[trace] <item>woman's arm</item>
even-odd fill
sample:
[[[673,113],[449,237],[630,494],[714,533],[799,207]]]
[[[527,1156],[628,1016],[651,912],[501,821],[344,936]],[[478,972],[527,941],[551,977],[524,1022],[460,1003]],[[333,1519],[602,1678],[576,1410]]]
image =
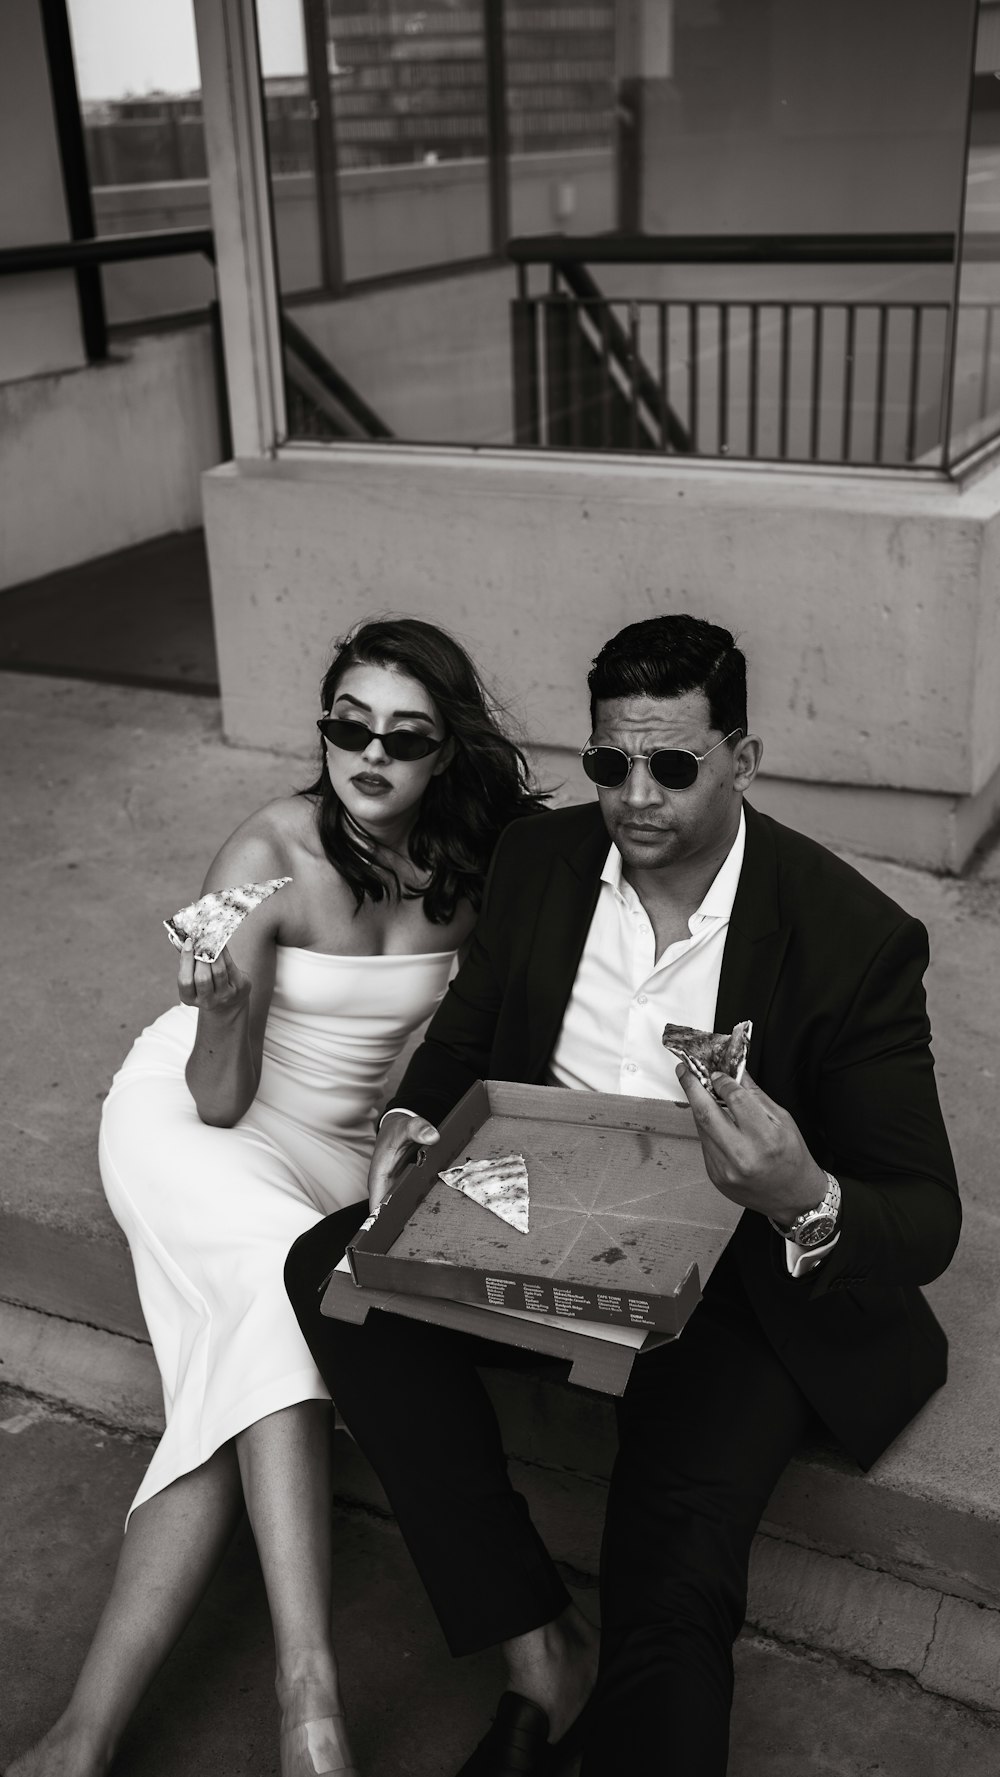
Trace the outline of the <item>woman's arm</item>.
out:
[[[262,903],[240,926],[215,964],[196,962],[188,945],[181,954],[178,983],[181,1002],[196,1007],[199,1014],[196,1039],[186,1069],[186,1079],[202,1122],[226,1128],[238,1122],[255,1098],[260,1078],[264,1030],[274,985],[277,945],[282,922],[281,891]],[[259,814],[227,840],[206,874],[203,892],[289,874],[287,855]]]

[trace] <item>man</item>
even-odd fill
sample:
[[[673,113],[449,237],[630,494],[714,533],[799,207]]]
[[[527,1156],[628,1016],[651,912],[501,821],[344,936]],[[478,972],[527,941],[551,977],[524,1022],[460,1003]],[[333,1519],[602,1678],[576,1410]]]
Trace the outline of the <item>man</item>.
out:
[[[680,614],[630,625],[600,650],[590,675],[592,734],[583,758],[599,800],[516,822],[499,842],[474,943],[382,1121],[369,1179],[373,1204],[389,1189],[394,1170],[479,1076],[689,1100],[712,1182],[745,1211],[680,1340],[638,1357],[619,1409],[619,1451],[609,1494],[601,1573],[602,1641],[596,1689],[594,1635],[570,1601],[506,1474],[503,1450],[475,1362],[509,1362],[511,1354],[422,1323],[373,1312],[359,1329],[320,1316],[318,1284],[332,1261],[326,1224],[293,1248],[287,1277],[303,1328],[345,1420],[378,1471],[454,1652],[503,1643],[511,1683],[489,1732],[462,1769],[465,1777],[503,1777],[559,1769],[560,1756],[583,1747],[583,1777],[664,1770],[672,1777],[723,1777],[727,1760],[733,1642],[744,1618],[749,1545],[770,1492],[809,1424],[817,1419],[867,1468],[946,1377],[946,1340],[918,1289],[948,1265],[961,1227],[956,1181],[936,1094],[922,982],[928,943],[921,925],[828,851],[743,805],[763,752],[747,725],[745,662],[728,631]],[[711,1094],[660,1046],[665,1021],[724,1031],[750,1017],[754,1028],[743,1084],[718,1075]]]

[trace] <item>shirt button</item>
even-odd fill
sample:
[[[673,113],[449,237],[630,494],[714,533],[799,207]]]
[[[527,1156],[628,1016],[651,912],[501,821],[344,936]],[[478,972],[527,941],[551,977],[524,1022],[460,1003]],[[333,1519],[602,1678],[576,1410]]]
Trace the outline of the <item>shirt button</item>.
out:
[[[637,1071],[637,1064],[631,1061],[626,1061],[623,1065],[623,1071],[630,1073],[633,1073]]]
[[[636,1004],[640,1006],[647,1004],[647,995],[641,993],[636,996]]]

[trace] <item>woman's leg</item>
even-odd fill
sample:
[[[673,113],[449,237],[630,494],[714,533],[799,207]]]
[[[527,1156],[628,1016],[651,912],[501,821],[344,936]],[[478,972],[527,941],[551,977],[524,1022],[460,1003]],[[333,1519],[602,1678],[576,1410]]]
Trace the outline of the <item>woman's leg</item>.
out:
[[[200,1600],[242,1514],[239,1470],[232,1444],[221,1447],[203,1466],[183,1476],[135,1510],[125,1536],[111,1592],[69,1703],[57,1723],[42,1740],[8,1767],[7,1777],[96,1777],[107,1769],[129,1717]]]
[[[277,1696],[282,1712],[281,1777],[311,1777],[314,1772],[352,1772],[331,1635],[332,1509],[331,1445],[332,1413],[327,1402],[308,1401],[280,1410],[238,1434],[236,1442],[245,1499],[262,1566],[275,1639]]]

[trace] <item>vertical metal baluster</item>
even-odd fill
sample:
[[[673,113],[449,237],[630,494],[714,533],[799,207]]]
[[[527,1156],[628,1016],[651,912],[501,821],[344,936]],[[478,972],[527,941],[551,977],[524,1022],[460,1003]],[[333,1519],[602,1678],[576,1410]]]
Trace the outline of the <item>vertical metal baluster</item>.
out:
[[[780,342],[779,420],[779,458],[786,459],[788,454],[788,419],[790,368],[790,305],[784,302],[781,306]]]
[[[811,406],[810,423],[810,456],[813,461],[818,458],[820,442],[822,386],[823,318],[823,310],[820,304],[814,304],[813,309],[813,354],[810,402]]]
[[[600,326],[602,347],[601,378],[602,448],[607,449],[611,448],[613,427],[612,410],[612,390],[609,333],[609,305],[605,299],[599,303]]]
[[[569,411],[569,443],[571,449],[581,449],[581,404],[582,398],[581,353],[582,342],[581,333],[586,304],[580,298],[573,298],[568,310],[569,330],[567,344],[567,396]]]
[[[669,422],[669,347],[668,339],[669,321],[669,304],[660,299],[658,310],[658,362],[661,411],[661,449],[666,455],[670,449]]]
[[[888,306],[880,303],[879,311],[875,407],[874,458],[876,463],[881,463],[883,458],[885,393],[886,371],[886,354],[888,323]]]
[[[689,431],[692,452],[698,453],[698,406],[699,384],[698,350],[699,330],[698,304],[692,301],[689,305]]]
[[[723,456],[729,452],[729,303],[719,303],[718,308],[719,348],[719,372],[718,453]]]
[[[629,441],[631,450],[639,450],[638,376],[639,354],[639,305],[637,301],[629,301],[628,308],[629,370],[630,390]]]
[[[748,402],[749,413],[748,454],[749,458],[756,458],[758,451],[759,352],[759,304],[755,302],[750,305],[750,331],[749,348],[750,352]]]
[[[914,303],[911,310],[912,319],[911,336],[911,356],[908,395],[908,411],[905,456],[906,462],[912,462],[915,456],[920,372],[920,357],[922,326],[922,309]]]
[[[845,304],[846,320],[845,355],[843,397],[842,445],[841,460],[848,463],[851,459],[853,394],[854,384],[854,357],[856,333],[856,304]]]
[[[992,351],[994,308],[987,304],[985,311],[984,343],[981,376],[979,420],[983,421],[987,414]]]

